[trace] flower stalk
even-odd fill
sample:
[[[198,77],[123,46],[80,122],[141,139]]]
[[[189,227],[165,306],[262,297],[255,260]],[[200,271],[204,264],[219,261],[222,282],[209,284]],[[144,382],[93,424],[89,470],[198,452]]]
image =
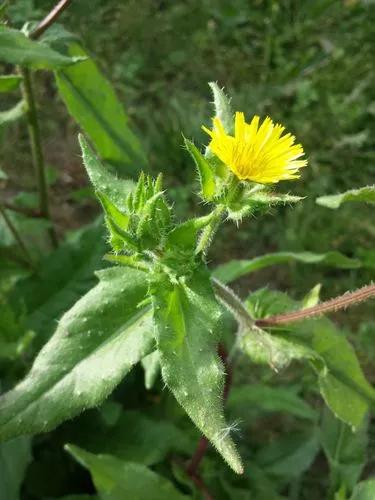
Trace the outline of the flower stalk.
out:
[[[30,144],[32,156],[39,196],[39,207],[40,215],[51,222],[49,205],[48,188],[46,177],[46,172],[38,117],[37,112],[31,72],[28,68],[20,68],[20,72],[23,78],[22,85],[22,92],[26,105],[26,112]],[[53,247],[56,248],[58,244],[57,236],[52,223],[48,230],[50,240]]]

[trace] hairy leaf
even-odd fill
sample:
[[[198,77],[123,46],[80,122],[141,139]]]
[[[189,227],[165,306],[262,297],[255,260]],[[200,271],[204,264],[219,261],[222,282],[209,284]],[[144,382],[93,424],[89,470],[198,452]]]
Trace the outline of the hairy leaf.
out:
[[[361,262],[357,259],[347,257],[339,252],[331,251],[326,253],[320,254],[309,252],[282,252],[266,254],[249,260],[234,260],[220,266],[214,270],[214,276],[222,282],[227,283],[232,281],[244,275],[273,265],[291,262],[295,261],[307,264],[321,264],[344,269],[351,269],[361,267]]]
[[[16,64],[33,68],[34,69],[54,69],[74,64],[74,63],[83,59],[80,57],[67,57],[52,49],[47,44],[29,39],[23,32],[0,25],[0,44],[1,48],[0,61],[5,63]]]
[[[134,183],[131,181],[119,179],[105,168],[96,156],[88,144],[84,136],[79,135],[79,140],[82,152],[83,162],[91,182],[94,186],[95,190],[104,194],[119,208],[125,208],[127,196],[134,187]]]
[[[147,308],[137,309],[137,305],[144,299],[147,287],[143,273],[133,270],[121,268],[111,268],[99,273],[100,282],[68,311],[60,320],[56,332],[37,357],[29,373],[23,381],[0,399],[0,439],[4,440],[25,433],[30,434],[51,430],[65,420],[73,417],[87,408],[94,407],[103,401],[135,364],[147,354],[153,346],[151,315]]]
[[[320,391],[326,403],[336,416],[354,428],[360,427],[367,411],[375,402],[375,389],[366,381],[353,348],[347,340],[327,318],[316,320],[308,320],[290,325],[283,330],[272,329],[272,333],[258,329],[244,332],[241,341],[241,346],[254,362],[266,363],[277,370],[286,366],[294,359],[301,360],[308,360],[317,372]],[[250,295],[247,300],[247,304],[252,316],[256,319],[295,308],[298,303],[286,298],[284,294],[263,289]]]
[[[130,128],[127,116],[110,83],[102,74],[92,59],[88,59],[80,64],[59,70],[56,74],[56,79],[60,95],[67,106],[69,111],[92,141],[101,158],[119,168],[126,173],[135,173],[147,163],[139,141]],[[78,43],[72,43],[69,47],[69,53],[73,56],[84,56],[88,55]]]
[[[210,82],[209,85],[213,94],[214,100],[215,116],[219,118],[223,124],[224,128],[227,133],[231,133],[234,125],[233,120],[233,113],[231,105],[230,100],[224,92],[223,89],[220,89],[216,82]]]
[[[375,185],[371,186],[367,186],[357,189],[353,189],[340,194],[323,196],[316,199],[316,203],[322,206],[327,207],[332,209],[336,209],[340,207],[343,203],[350,202],[364,202],[372,204],[375,204]]]
[[[212,200],[215,195],[216,191],[216,187],[215,176],[213,171],[210,165],[205,157],[204,157],[193,143],[185,138],[184,141],[187,149],[194,161],[197,168],[198,173],[201,186],[201,190],[203,198],[208,201]]]
[[[66,445],[66,449],[79,463],[90,471],[93,481],[98,492],[103,499],[112,500],[143,500],[147,498],[149,500],[182,500],[188,497],[179,492],[170,481],[152,471],[145,466],[138,463],[123,461],[110,455],[101,454],[95,455],[73,445]]]
[[[222,397],[224,378],[223,367],[216,352],[218,322],[221,312],[211,288],[208,275],[204,269],[200,269],[187,281],[172,285],[165,279],[155,284],[153,292],[154,318],[155,317],[157,341],[163,378],[177,400],[200,430],[213,444],[232,468],[239,474],[242,470],[241,460],[229,435],[230,430],[224,421]]]

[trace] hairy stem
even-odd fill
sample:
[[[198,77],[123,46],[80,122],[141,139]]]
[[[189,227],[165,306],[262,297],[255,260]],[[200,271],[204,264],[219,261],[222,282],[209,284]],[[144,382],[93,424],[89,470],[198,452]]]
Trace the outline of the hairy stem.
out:
[[[202,232],[199,242],[196,249],[197,254],[201,253],[205,256],[219,227],[222,221],[223,215],[225,211],[225,207],[219,204],[212,213],[212,218],[210,223],[206,226]]]
[[[38,118],[32,80],[32,76],[30,70],[26,68],[21,68],[20,71],[23,78],[22,87],[22,92],[27,108],[26,112],[28,125],[28,130],[33,162],[39,195],[39,208],[41,216],[50,221],[50,215],[48,193],[48,188],[46,178],[46,173]],[[53,225],[47,230],[53,247],[57,247],[57,238]]]
[[[315,306],[298,311],[288,313],[274,316],[256,321],[254,325],[261,327],[267,327],[299,321],[308,318],[318,316],[343,309],[345,309],[350,306],[356,305],[371,298],[375,297],[375,284],[370,284],[355,291],[346,293],[340,296],[329,300]]]
[[[13,223],[9,217],[4,206],[0,202],[0,212],[7,226],[24,254],[28,264],[32,268],[34,268],[34,263],[32,258],[16,227]]]
[[[60,0],[55,6],[39,24],[30,34],[29,37],[33,39],[37,39],[58,19],[63,12],[72,2],[72,0]]]

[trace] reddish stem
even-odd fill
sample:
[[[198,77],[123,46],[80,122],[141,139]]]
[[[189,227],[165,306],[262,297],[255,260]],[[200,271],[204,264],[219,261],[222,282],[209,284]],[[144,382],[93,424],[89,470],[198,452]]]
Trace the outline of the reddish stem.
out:
[[[260,327],[267,327],[299,321],[311,317],[320,316],[329,312],[334,312],[362,302],[371,298],[375,297],[375,284],[370,284],[359,289],[353,292],[350,292],[312,307],[301,310],[280,315],[272,316],[265,319],[258,320],[254,323]]]
[[[29,35],[30,38],[35,39],[39,38],[60,16],[65,9],[69,6],[72,0],[60,0],[55,6],[39,24]]]

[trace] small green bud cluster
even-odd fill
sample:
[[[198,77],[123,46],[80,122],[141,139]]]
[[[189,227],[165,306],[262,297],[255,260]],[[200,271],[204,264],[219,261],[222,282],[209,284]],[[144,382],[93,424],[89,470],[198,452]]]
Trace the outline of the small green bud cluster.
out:
[[[171,228],[171,209],[167,202],[162,189],[162,178],[161,173],[155,181],[149,176],[145,176],[142,172],[134,189],[127,195],[125,203],[126,210],[121,210],[110,201],[107,196],[102,193],[98,192],[97,195],[100,200],[106,215],[106,222],[110,235],[110,243],[113,249],[117,253],[123,252],[129,254],[140,253],[149,250],[153,250],[162,244]]]

